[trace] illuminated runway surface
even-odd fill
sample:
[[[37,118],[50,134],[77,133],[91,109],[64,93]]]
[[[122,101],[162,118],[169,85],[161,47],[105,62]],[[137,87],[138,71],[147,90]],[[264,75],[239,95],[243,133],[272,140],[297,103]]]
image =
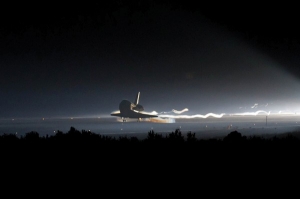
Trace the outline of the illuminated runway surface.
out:
[[[124,136],[131,137],[136,137],[140,139],[146,138],[149,131],[152,130],[156,133],[165,135],[175,131],[176,129],[180,129],[184,136],[188,132],[195,133],[197,138],[218,138],[226,135],[231,132],[236,130],[246,136],[258,135],[266,137],[271,135],[289,132],[300,131],[300,115],[270,115],[266,117],[266,115],[258,115],[256,116],[225,116],[221,118],[213,118],[213,117],[197,119],[177,119],[172,121],[172,123],[162,123],[145,121],[137,122],[137,120],[130,120],[124,123],[119,121],[115,118],[49,118],[27,119],[4,119],[0,120],[0,135],[13,133],[22,136],[29,132],[34,131],[38,132],[40,136],[53,135],[59,130],[64,133],[68,132],[71,126],[76,128],[78,131],[84,130],[103,135],[114,137]]]

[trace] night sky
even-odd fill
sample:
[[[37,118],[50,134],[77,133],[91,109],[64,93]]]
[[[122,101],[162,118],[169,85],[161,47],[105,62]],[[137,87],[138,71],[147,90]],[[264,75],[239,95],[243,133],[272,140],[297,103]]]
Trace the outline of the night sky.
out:
[[[185,114],[231,113],[255,110],[250,107],[257,103],[256,110],[300,112],[300,45],[299,16],[296,5],[273,4],[264,4],[251,1],[240,4],[229,4],[213,2],[210,5],[191,1],[157,1],[153,0],[137,1],[123,1],[119,0],[88,3],[57,4],[53,3],[3,3],[1,15],[0,38],[0,118],[35,117],[58,117],[105,116],[118,109],[120,101],[124,99],[134,101],[137,92],[141,91],[140,102],[147,112],[155,111],[159,113],[165,111],[189,109]]]

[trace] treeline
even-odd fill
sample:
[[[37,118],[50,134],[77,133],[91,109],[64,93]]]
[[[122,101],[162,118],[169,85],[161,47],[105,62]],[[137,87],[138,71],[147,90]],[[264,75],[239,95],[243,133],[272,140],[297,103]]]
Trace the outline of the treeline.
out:
[[[65,133],[58,131],[55,135],[47,136],[40,136],[38,132],[32,131],[27,133],[23,136],[18,137],[14,134],[4,134],[0,136],[0,148],[2,161],[11,166],[18,165],[29,165],[34,168],[38,165],[43,165],[48,168],[50,164],[54,169],[61,165],[65,168],[69,167],[81,170],[88,171],[90,167],[94,169],[103,168],[146,167],[150,166],[157,169],[162,165],[165,167],[178,167],[178,165],[189,165],[194,168],[197,166],[206,168],[224,166],[228,165],[233,166],[243,165],[249,168],[249,165],[258,166],[255,164],[264,165],[277,165],[282,163],[290,165],[295,163],[298,159],[300,148],[300,139],[290,133],[285,136],[275,136],[271,138],[265,138],[258,136],[243,136],[239,131],[233,131],[223,138],[205,139],[197,139],[195,133],[189,132],[184,136],[182,132],[178,129],[164,136],[153,131],[149,131],[147,137],[143,140],[133,137],[121,136],[117,138],[94,133],[90,131],[83,130],[79,131],[72,126],[69,131]]]
[[[202,143],[206,142],[208,143],[217,142],[240,143],[252,143],[250,142],[259,143],[266,143],[273,142],[280,143],[284,142],[295,143],[300,143],[300,139],[291,133],[281,134],[281,136],[274,136],[269,138],[265,138],[261,136],[243,136],[239,131],[233,131],[226,136],[222,138],[198,139],[195,133],[189,132],[184,136],[180,129],[176,129],[168,134],[164,136],[162,134],[156,133],[152,130],[149,131],[145,139],[138,139],[137,137],[119,136],[118,138],[99,134],[84,130],[80,131],[71,126],[69,131],[65,133],[59,130],[53,135],[40,136],[38,132],[34,131],[29,132],[22,136],[19,137],[15,134],[9,134],[5,133],[0,136],[0,143],[13,142],[32,142],[30,143],[41,141],[57,141],[74,142],[78,141],[87,142],[94,142],[117,143],[149,143],[153,142],[160,143]]]
[[[242,136],[241,132],[235,131],[231,132],[226,136],[222,138],[198,139],[195,133],[189,132],[184,136],[180,129],[176,129],[176,130],[164,136],[162,134],[156,133],[152,130],[149,131],[145,139],[138,139],[137,137],[133,137],[121,136],[117,138],[103,135],[84,130],[80,131],[73,127],[70,127],[70,130],[64,134],[62,131],[58,130],[55,135],[47,136],[40,136],[38,132],[34,131],[29,132],[22,136],[18,137],[17,135],[13,134],[4,134],[0,136],[0,145],[10,144],[14,144],[18,143],[23,144],[27,143],[34,144],[50,144],[52,143],[65,145],[69,144],[92,145],[96,144],[97,145],[126,144],[127,145],[131,144],[134,145],[148,145],[155,144],[155,146],[164,145],[199,145],[216,144],[225,145],[223,144],[236,145],[234,144],[244,145],[255,144],[256,146],[270,144],[277,144],[300,145],[300,139],[292,134],[288,133],[284,136],[274,136],[270,138],[264,138],[261,136]]]

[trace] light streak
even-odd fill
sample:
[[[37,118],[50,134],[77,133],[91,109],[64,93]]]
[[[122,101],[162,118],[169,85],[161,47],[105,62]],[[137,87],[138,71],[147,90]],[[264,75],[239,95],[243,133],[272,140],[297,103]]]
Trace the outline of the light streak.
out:
[[[184,109],[180,111],[173,109],[171,110],[173,111],[161,112],[159,113],[163,114],[172,113],[180,114],[184,112],[188,111],[188,108],[184,108]]]
[[[251,108],[257,108],[258,104],[256,104],[258,103],[254,104]]]
[[[170,118],[175,118],[179,119],[180,118],[184,119],[199,118],[204,118],[211,117],[220,118],[224,116],[225,114],[226,113],[219,114],[209,113],[205,115],[198,114],[189,116],[190,115],[176,115],[178,116],[174,115],[158,115],[159,117]]]
[[[177,114],[180,114],[189,110],[186,108],[180,111],[178,111],[174,109],[172,109],[172,113],[173,112]]]
[[[261,110],[254,112],[250,112],[238,113],[230,114],[233,115],[239,116],[254,115],[255,116],[259,114],[260,113],[265,113],[266,115],[270,115],[270,111],[268,112]]]

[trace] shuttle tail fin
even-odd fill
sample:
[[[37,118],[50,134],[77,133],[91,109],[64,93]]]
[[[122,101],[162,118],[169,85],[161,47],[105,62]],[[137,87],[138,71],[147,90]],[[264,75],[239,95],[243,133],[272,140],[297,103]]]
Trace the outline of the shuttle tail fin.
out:
[[[139,91],[134,102],[135,106],[136,105],[139,103],[139,99],[140,93]]]

